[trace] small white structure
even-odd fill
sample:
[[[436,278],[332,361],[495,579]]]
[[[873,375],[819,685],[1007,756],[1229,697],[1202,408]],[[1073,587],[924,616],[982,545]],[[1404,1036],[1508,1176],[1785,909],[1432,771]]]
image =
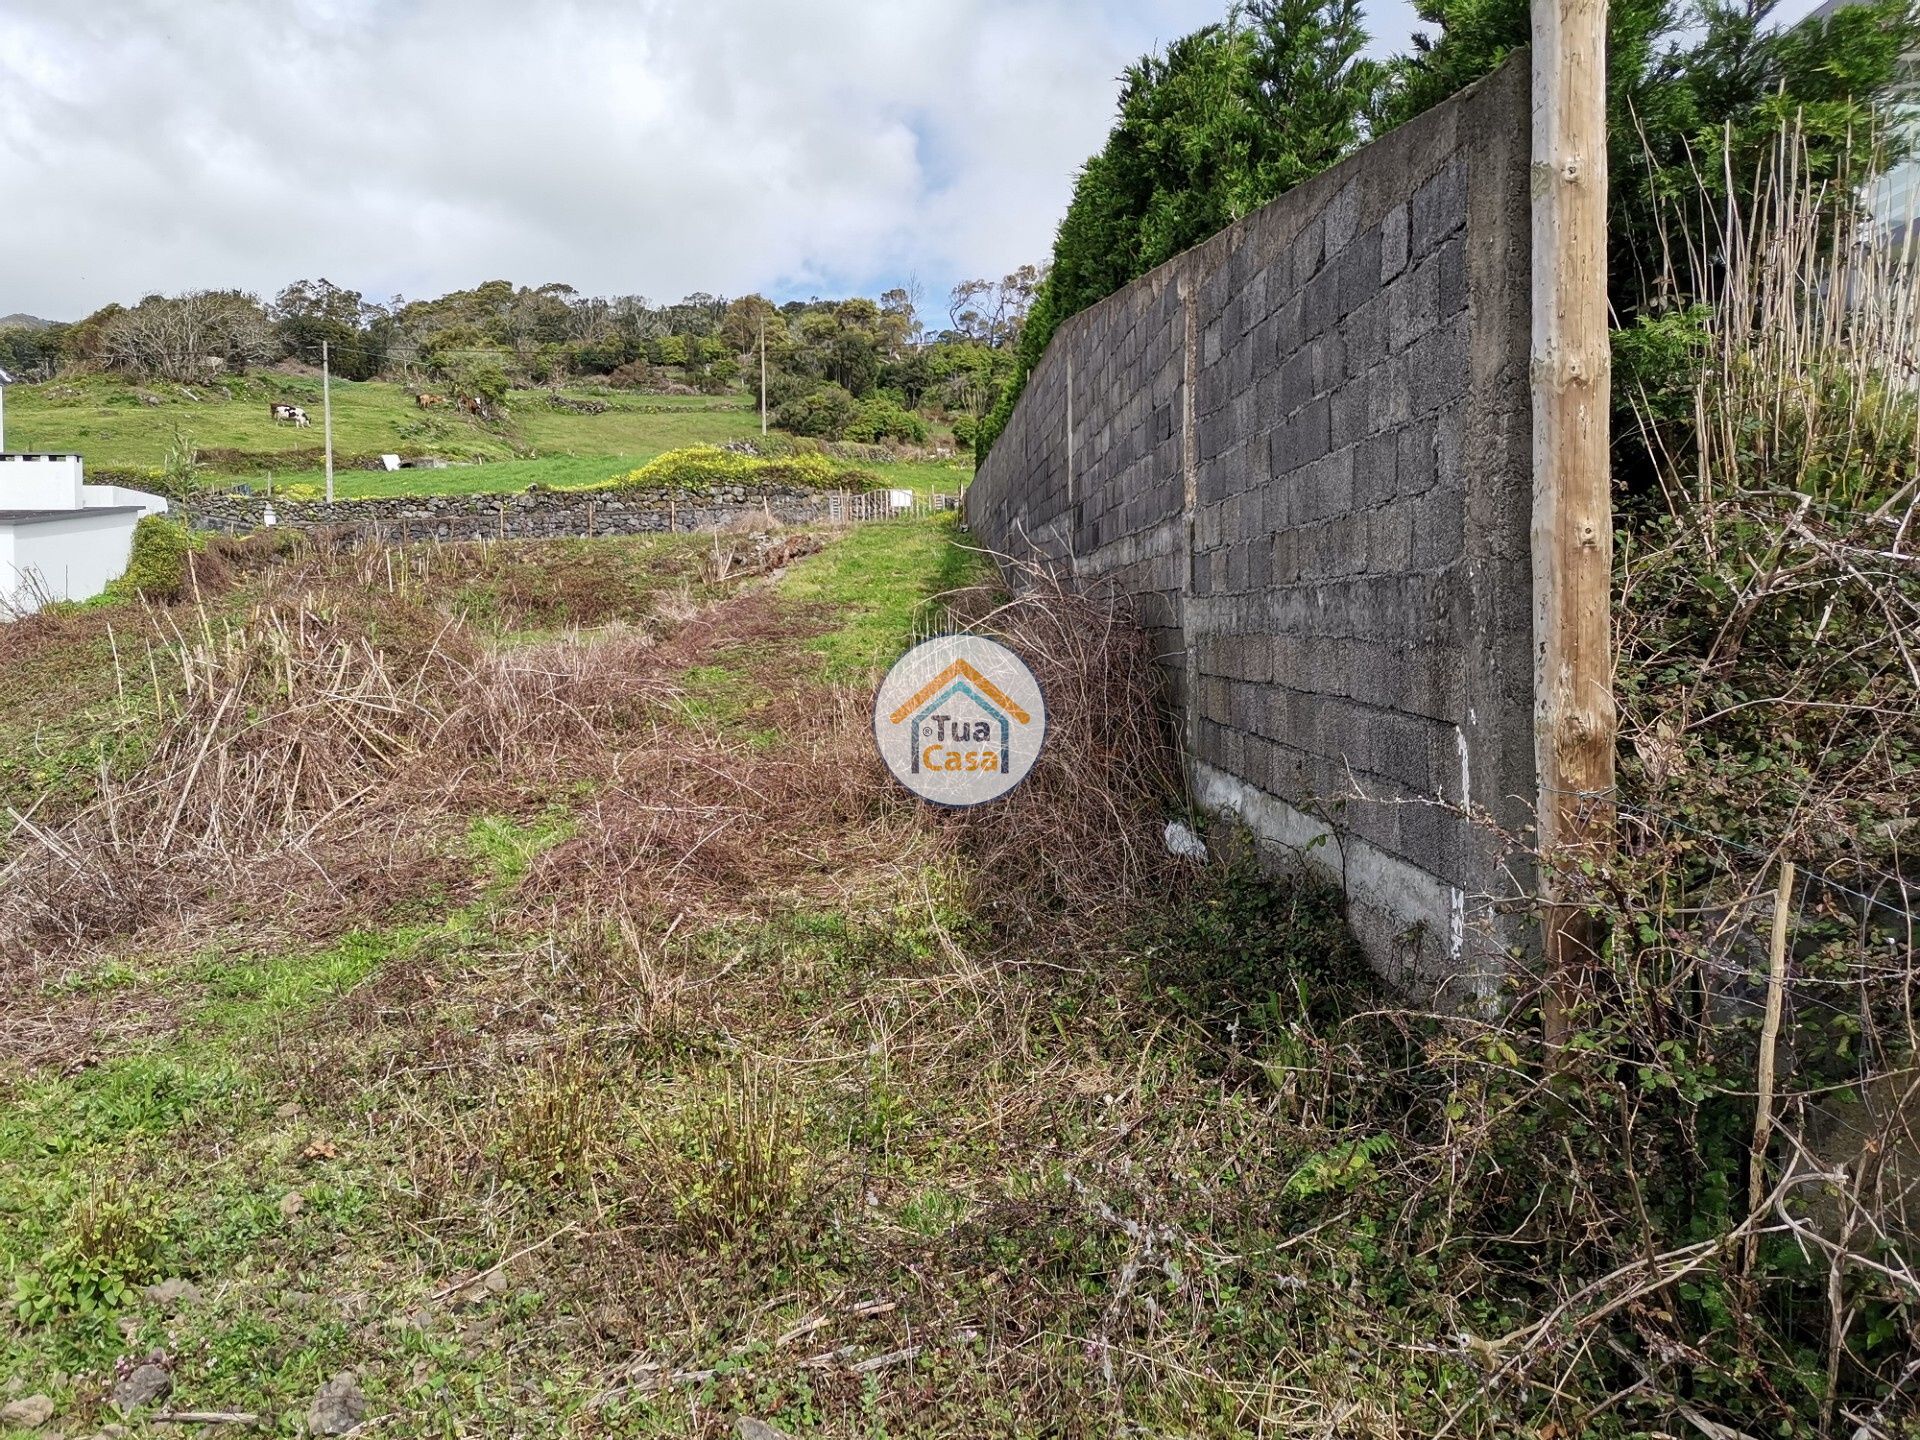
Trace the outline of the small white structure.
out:
[[[29,613],[51,600],[84,600],[97,595],[124,572],[130,556],[134,529],[141,516],[167,512],[167,502],[160,496],[116,486],[85,484],[81,457],[71,454],[0,453],[0,621]]]

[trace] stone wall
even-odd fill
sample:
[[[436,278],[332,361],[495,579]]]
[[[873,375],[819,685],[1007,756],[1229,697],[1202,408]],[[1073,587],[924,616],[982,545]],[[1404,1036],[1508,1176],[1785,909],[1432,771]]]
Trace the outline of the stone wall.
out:
[[[816,523],[830,518],[831,494],[817,490],[773,486],[765,487],[720,487],[701,495],[648,492],[572,492],[532,490],[517,493],[316,501],[272,500],[277,525],[299,529],[351,527],[370,537],[392,542],[497,538],[546,538],[621,535],[704,529],[768,515],[786,524]],[[200,528],[246,533],[264,524],[266,497],[224,494],[194,501],[191,522]]]
[[[1529,824],[1533,795],[1530,515],[1528,72],[1524,53],[1483,82],[1067,322],[1057,334],[969,493],[968,523],[988,545],[1013,557],[1043,557],[1127,592],[1163,643],[1199,800],[1242,817],[1273,853],[1322,867],[1346,885],[1353,927],[1380,969],[1412,991],[1469,1000],[1496,982],[1518,928],[1502,916],[1517,887],[1488,828],[1462,815],[1469,805],[1515,831]]]

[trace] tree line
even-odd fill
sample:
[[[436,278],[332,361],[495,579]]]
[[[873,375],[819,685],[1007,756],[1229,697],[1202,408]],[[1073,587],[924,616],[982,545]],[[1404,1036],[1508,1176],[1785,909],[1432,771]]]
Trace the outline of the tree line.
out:
[[[1431,32],[1416,35],[1413,53],[1382,63],[1362,56],[1368,41],[1356,0],[1244,0],[1222,18],[1137,61],[1122,76],[1117,119],[1104,146],[1082,167],[1016,352],[1015,372],[982,432],[982,450],[998,434],[1057,326],[1083,309],[1489,73],[1529,39],[1529,0],[1419,0],[1416,9]],[[1920,40],[1920,11],[1912,0],[1871,0],[1789,28],[1771,23],[1778,0],[1614,0],[1609,12],[1610,296],[1617,323],[1622,405],[1642,389],[1687,391],[1677,366],[1698,342],[1698,299],[1666,284],[1670,219],[1680,199],[1714,212],[1748,202],[1787,121],[1801,128],[1809,162],[1823,178],[1859,169],[1860,151],[1882,166],[1900,157],[1909,141],[1887,127],[1884,105]]]
[[[493,405],[513,387],[585,382],[662,393],[722,394],[757,385],[763,343],[774,419],[784,430],[829,439],[924,441],[929,415],[946,420],[966,444],[1012,372],[1014,348],[1044,272],[1030,265],[997,280],[972,279],[953,287],[942,314],[926,314],[918,285],[896,286],[877,297],[776,302],[757,293],[730,299],[700,292],[663,305],[641,296],[591,297],[564,283],[526,287],[500,279],[430,299],[373,301],[359,291],[323,279],[295,281],[268,301],[239,290],[203,290],[106,305],[74,324],[0,328],[0,366],[27,378],[88,371],[188,384],[219,374],[278,363],[318,365],[324,350],[334,374],[346,380],[391,379]]]

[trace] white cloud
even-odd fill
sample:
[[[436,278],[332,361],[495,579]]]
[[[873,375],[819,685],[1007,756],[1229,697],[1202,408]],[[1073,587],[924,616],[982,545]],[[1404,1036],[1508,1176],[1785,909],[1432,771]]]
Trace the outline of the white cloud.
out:
[[[690,290],[822,292],[892,283],[917,272],[931,288],[1043,256],[1077,164],[1100,142],[1111,117],[1115,74],[1136,52],[1210,18],[1216,0],[1114,7],[1080,0],[724,4],[705,0],[404,0],[291,0],[287,3],[13,0],[0,17],[0,307],[73,318],[108,300],[197,286],[238,285],[268,294],[293,278],[320,275],[370,291],[428,294],[494,277],[672,299]]]
[[[1078,164],[1100,143],[1111,121],[1118,71],[1140,52],[1224,13],[1222,0],[547,0],[10,0],[0,15],[0,308],[74,319],[108,300],[192,287],[236,285],[268,294],[292,279],[323,275],[374,294],[432,294],[494,277],[669,299],[698,288],[721,293],[874,290],[917,273],[933,298],[955,279],[1044,258]],[[1378,50],[1401,49],[1412,20],[1405,0],[1377,0]]]

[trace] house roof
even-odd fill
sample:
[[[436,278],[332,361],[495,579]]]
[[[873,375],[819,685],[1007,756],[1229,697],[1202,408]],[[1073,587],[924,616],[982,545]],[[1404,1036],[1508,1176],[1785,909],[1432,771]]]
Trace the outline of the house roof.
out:
[[[64,509],[0,509],[0,526],[41,524],[66,519],[134,513],[142,511],[141,505],[95,506]]]
[[[1022,707],[1006,695],[964,658],[955,660],[943,669],[916,694],[896,709],[889,718],[890,723],[898,724],[936,693],[950,680],[962,676],[972,681],[1001,708],[1024,724],[1029,722],[1031,717]]]

